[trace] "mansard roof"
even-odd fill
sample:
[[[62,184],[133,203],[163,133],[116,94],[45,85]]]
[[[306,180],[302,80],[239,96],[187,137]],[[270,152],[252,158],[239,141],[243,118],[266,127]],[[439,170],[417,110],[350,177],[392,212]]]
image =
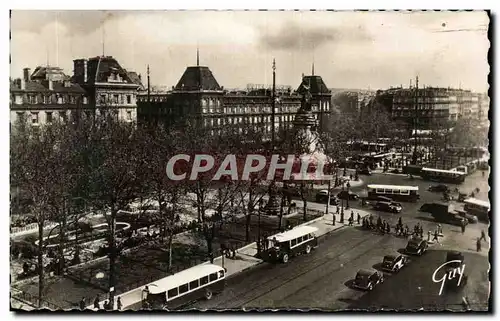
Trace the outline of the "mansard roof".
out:
[[[187,67],[184,73],[175,87],[175,90],[180,91],[197,91],[202,90],[221,91],[222,87],[218,83],[211,71],[208,67],[200,66],[191,66]]]
[[[302,80],[302,82],[298,88],[297,91],[301,94],[305,91],[304,86],[310,86],[310,92],[312,95],[323,94],[331,94],[331,92],[326,85],[323,80],[321,76],[317,76],[313,75],[311,76],[304,76]]]

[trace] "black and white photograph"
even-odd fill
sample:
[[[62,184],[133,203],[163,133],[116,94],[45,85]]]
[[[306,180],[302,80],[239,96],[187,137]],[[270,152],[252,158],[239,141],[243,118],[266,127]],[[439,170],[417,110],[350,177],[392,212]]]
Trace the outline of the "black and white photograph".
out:
[[[122,311],[308,311],[491,312],[492,230],[490,226],[491,139],[490,86],[491,14],[488,10],[448,11],[402,10],[398,11],[278,10],[10,10],[9,115],[10,311],[75,311],[108,313]]]

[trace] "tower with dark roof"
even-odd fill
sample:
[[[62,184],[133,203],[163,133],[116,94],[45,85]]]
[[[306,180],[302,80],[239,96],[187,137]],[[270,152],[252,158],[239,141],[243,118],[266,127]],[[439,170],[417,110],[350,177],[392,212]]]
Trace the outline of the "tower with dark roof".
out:
[[[321,76],[314,75],[314,63],[312,66],[312,75],[308,76],[303,76],[302,81],[297,90],[300,95],[304,95],[308,90],[311,96],[311,111],[318,115],[320,127],[320,131],[323,124],[323,115],[331,113],[331,100],[332,96],[331,92],[326,85]]]

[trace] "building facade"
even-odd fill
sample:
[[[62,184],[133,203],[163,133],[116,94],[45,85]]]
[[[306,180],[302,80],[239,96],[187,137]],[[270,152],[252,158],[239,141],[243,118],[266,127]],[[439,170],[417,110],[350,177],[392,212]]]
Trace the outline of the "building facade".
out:
[[[378,91],[374,102],[381,108],[383,108],[391,114],[393,120],[406,122],[412,124],[416,120],[418,129],[430,129],[434,124],[449,121],[454,121],[461,117],[465,117],[478,119],[480,117],[479,98],[478,94],[474,93],[469,90],[446,88],[429,87],[419,88],[406,88],[398,87],[382,91]]]
[[[50,66],[39,66],[33,72],[28,68],[23,69],[23,78],[12,80],[10,84],[10,118],[11,124],[19,120],[26,121],[35,126],[59,120],[64,122],[73,121],[79,117],[86,116],[99,115],[108,110],[122,120],[133,122],[137,120],[137,110],[136,99],[138,91],[143,88],[140,75],[124,70],[113,57],[105,56],[86,59],[79,59],[74,61],[74,73],[73,77],[66,75],[61,68]]]
[[[169,92],[145,91],[138,96],[138,122],[153,124],[163,123],[167,126],[185,119],[197,119],[201,125],[211,127],[215,132],[223,127],[238,127],[241,131],[245,127],[259,128],[270,134],[272,130],[272,88],[263,86],[249,86],[244,90],[228,90],[220,86],[210,69],[204,66],[191,66],[186,68],[178,83]],[[316,118],[320,120],[323,114],[331,111],[331,94],[320,76],[304,76],[298,90],[294,91],[289,87],[280,86],[276,91],[275,116],[275,129],[291,127],[295,113],[299,110],[301,103],[301,93],[307,85],[312,95],[312,109]]]
[[[81,86],[86,92],[89,98],[89,103],[97,116],[105,112],[109,112],[115,115],[119,119],[126,121],[133,122],[137,120],[137,94],[142,87],[140,76],[132,72],[127,72],[118,62],[113,56],[98,56],[88,59],[80,59],[74,60],[74,74],[72,78],[73,82]]]
[[[83,88],[77,84],[72,83],[69,76],[65,75],[61,68],[46,66],[36,68],[32,74],[29,68],[23,69],[23,78],[14,80],[10,82],[10,120],[12,124],[18,121],[27,122],[35,126],[46,123],[51,123],[57,120],[65,122],[77,118],[81,110],[89,108],[89,97]]]

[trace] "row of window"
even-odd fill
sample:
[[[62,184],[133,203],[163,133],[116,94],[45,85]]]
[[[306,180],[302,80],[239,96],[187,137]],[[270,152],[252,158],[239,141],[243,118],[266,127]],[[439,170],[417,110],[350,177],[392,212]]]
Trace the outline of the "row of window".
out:
[[[115,104],[132,104],[132,95],[128,94],[127,95],[119,94],[113,94],[109,95],[105,94],[100,94],[100,98],[99,100],[100,104],[104,104],[108,103]]]
[[[62,111],[58,112],[47,111],[45,114],[45,123],[51,123],[54,121],[54,117],[59,117],[60,121],[66,122],[68,119],[68,115],[66,111]],[[40,112],[30,112],[30,120],[32,124],[40,124]],[[17,112],[17,120],[26,120],[26,112]],[[126,121],[132,121],[133,119],[132,111],[126,111]],[[85,116],[91,117],[92,113],[91,111],[84,111]],[[112,110],[111,113],[117,117],[118,117],[118,110]],[[77,115],[75,112],[71,112],[72,119],[76,119]]]
[[[54,94],[50,95],[30,94],[24,95],[26,96],[20,95],[15,95],[14,100],[15,104],[21,104],[25,103],[34,104],[63,104],[67,103],[72,104],[76,104],[79,100],[80,96],[70,95],[66,95]],[[84,96],[82,100],[83,105],[88,103],[88,98]]]
[[[171,289],[167,291],[167,296],[168,300],[172,299],[189,291],[191,291],[203,286],[209,283],[216,281],[224,276],[224,272],[220,271],[201,278]]]
[[[216,118],[204,119],[204,125],[211,126],[218,125],[239,124],[243,123],[252,124],[259,124],[263,122],[267,122],[267,123],[271,122],[271,116],[252,116],[248,117],[232,117]],[[279,116],[275,116],[276,122],[290,122],[294,120],[294,115],[283,115]]]
[[[272,128],[271,125],[264,126],[258,125],[251,126],[255,132],[259,130],[264,132],[265,133],[271,133]],[[282,123],[278,124],[274,124],[276,129],[286,127],[286,128],[290,128],[291,127],[291,123]],[[250,130],[247,128],[242,128],[240,127],[237,129],[239,134],[243,133],[247,134]],[[212,129],[210,132],[212,136],[216,134],[221,134],[223,130],[219,129]]]
[[[377,188],[376,191],[376,193],[381,194],[389,194],[404,195],[408,195],[410,194],[410,190],[391,189],[383,189]]]
[[[290,246],[291,248],[295,246],[299,245],[302,243],[314,238],[315,237],[311,234],[307,234],[307,235],[302,236],[295,239],[290,240]]]

